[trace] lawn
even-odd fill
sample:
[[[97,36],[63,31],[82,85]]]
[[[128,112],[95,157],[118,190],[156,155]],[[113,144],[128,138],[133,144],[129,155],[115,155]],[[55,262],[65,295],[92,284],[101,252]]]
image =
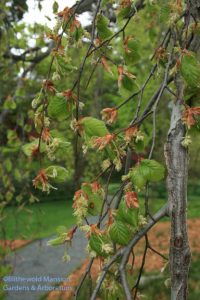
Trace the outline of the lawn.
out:
[[[6,208],[6,212],[7,216],[1,223],[0,239],[19,239],[17,238],[33,239],[45,237],[49,236],[55,233],[57,226],[63,225],[69,228],[71,226],[75,223],[75,219],[73,215],[72,205],[72,201],[60,200],[55,199],[57,201],[52,201],[36,203],[25,207],[21,210],[16,208],[15,206]],[[196,196],[188,196],[188,218],[200,218],[200,197]],[[149,204],[152,214],[156,212],[166,201],[166,199],[150,198]],[[141,206],[141,211],[143,206],[143,201],[141,196],[140,200]],[[6,237],[3,236],[2,228],[4,228],[6,233]],[[169,220],[166,217],[165,220]]]
[[[73,215],[72,205],[72,201],[57,201],[52,201],[32,204],[19,211],[15,206],[6,208],[6,213],[7,217],[1,223],[0,239],[16,239],[20,238],[29,239],[33,239],[45,237],[49,236],[55,233],[56,228],[61,225],[63,225],[69,228],[75,223],[75,219]],[[3,236],[3,232],[2,228],[5,229],[6,237]]]

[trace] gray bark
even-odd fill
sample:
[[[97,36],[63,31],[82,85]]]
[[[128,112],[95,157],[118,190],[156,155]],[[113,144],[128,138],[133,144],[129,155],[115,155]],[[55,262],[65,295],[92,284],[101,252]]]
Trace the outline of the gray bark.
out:
[[[187,288],[188,274],[191,254],[188,241],[187,226],[187,215],[186,211],[187,205],[187,188],[188,166],[188,153],[186,148],[181,145],[182,140],[185,135],[185,127],[182,122],[181,117],[181,110],[184,88],[182,80],[181,80],[178,74],[175,82],[178,96],[176,101],[173,106],[171,118],[171,123],[165,148],[165,154],[168,171],[168,191],[169,213],[171,220],[170,258],[171,286],[171,300],[182,300],[187,299]]]

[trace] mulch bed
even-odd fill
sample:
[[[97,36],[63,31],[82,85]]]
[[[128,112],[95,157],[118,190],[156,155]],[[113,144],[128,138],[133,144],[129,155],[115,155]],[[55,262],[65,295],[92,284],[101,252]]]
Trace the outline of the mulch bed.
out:
[[[148,235],[152,247],[163,254],[167,255],[169,247],[170,227],[170,222],[160,222],[154,226],[151,230]],[[88,265],[89,259],[86,259],[80,268],[74,272],[69,277],[69,281],[65,284],[73,289],[66,291],[54,291],[49,294],[47,300],[63,300],[72,299],[74,291],[85,271]],[[197,229],[200,228],[200,219],[192,219],[188,221],[188,228],[190,244],[192,253],[200,253],[200,235]],[[148,250],[144,270],[145,272],[159,271],[164,265],[166,261],[161,257],[152,251]],[[145,242],[143,238],[137,245],[134,249],[135,255],[134,269],[140,268],[142,260],[144,245]],[[100,269],[100,263],[99,259],[96,259],[93,264],[91,271],[92,280],[96,280]]]

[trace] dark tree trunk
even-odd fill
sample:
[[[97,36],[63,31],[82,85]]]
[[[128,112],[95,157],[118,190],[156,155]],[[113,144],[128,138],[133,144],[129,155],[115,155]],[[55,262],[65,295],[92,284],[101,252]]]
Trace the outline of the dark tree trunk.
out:
[[[177,101],[174,103],[172,111],[170,129],[168,135],[167,142],[165,146],[165,153],[168,172],[168,190],[169,212],[171,220],[170,258],[171,286],[171,300],[182,300],[187,299],[187,284],[190,261],[190,250],[188,241],[187,226],[187,215],[186,211],[187,205],[187,188],[188,166],[188,153],[186,148],[181,145],[182,140],[185,135],[185,127],[182,122],[181,117],[181,105],[182,103],[184,86],[182,81],[177,74],[177,77],[175,81],[177,90]]]

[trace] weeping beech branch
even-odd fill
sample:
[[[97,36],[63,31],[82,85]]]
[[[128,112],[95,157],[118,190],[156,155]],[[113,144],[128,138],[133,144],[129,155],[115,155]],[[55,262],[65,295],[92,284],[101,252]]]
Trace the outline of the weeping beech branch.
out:
[[[147,232],[163,217],[170,214],[171,222],[170,263],[172,285],[171,300],[181,300],[187,298],[187,280],[190,261],[190,251],[188,241],[186,220],[188,156],[187,150],[181,145],[186,132],[183,122],[183,116],[189,113],[186,104],[184,113],[182,113],[184,86],[183,78],[187,83],[187,75],[192,71],[194,79],[199,82],[198,74],[198,63],[187,48],[195,49],[194,44],[196,38],[194,32],[188,33],[188,27],[191,17],[199,18],[194,9],[196,1],[189,1],[187,10],[179,3],[170,20],[173,24],[168,29],[160,46],[153,54],[156,60],[147,78],[138,91],[133,93],[121,103],[111,108],[104,108],[101,112],[102,120],[80,114],[81,110],[84,78],[88,65],[95,57],[95,66],[90,73],[87,88],[94,75],[95,68],[100,63],[109,74],[111,70],[107,63],[106,58],[112,63],[118,76],[116,80],[119,89],[124,88],[129,90],[131,82],[127,85],[128,81],[137,78],[127,69],[133,67],[134,56],[126,57],[131,53],[137,53],[137,43],[128,33],[127,29],[133,17],[140,9],[144,8],[145,1],[141,0],[132,5],[132,1],[121,1],[118,7],[117,18],[122,13],[123,25],[113,31],[109,20],[105,15],[104,1],[98,0],[92,8],[94,13],[91,33],[88,46],[79,66],[72,87],[58,93],[55,84],[50,80],[54,57],[51,60],[47,78],[41,89],[46,98],[42,104],[44,109],[38,148],[40,152],[40,143],[42,139],[48,144],[49,136],[49,125],[45,125],[44,120],[49,121],[48,116],[52,114],[49,105],[53,111],[58,109],[58,113],[62,110],[59,103],[51,99],[45,103],[49,93],[61,95],[64,99],[64,110],[67,101],[71,109],[72,117],[71,126],[76,136],[75,149],[75,162],[79,173],[80,166],[77,161],[80,156],[79,140],[84,150],[91,149],[103,152],[102,170],[98,179],[110,169],[106,184],[103,188],[99,182],[85,183],[81,184],[81,188],[75,193],[73,206],[77,222],[77,227],[86,232],[89,253],[103,259],[107,259],[89,300],[95,300],[104,282],[114,286],[116,291],[124,294],[127,300],[136,299],[146,255],[148,249],[153,250],[148,241]],[[165,148],[165,154],[168,171],[168,204],[164,205],[152,218],[149,212],[147,195],[145,201],[145,215],[140,214],[137,193],[152,181],[160,181],[164,176],[164,166],[152,159],[156,138],[156,119],[158,115],[157,108],[161,101],[165,90],[171,93],[176,100],[173,105],[171,117],[171,123]],[[141,268],[135,286],[134,297],[127,280],[127,268],[130,256],[135,246],[142,237],[146,237],[146,244]],[[92,1],[82,0],[74,6],[73,14],[68,8],[59,13],[60,17],[65,16],[62,33],[56,36],[57,44],[55,51],[59,50],[66,29],[71,42],[73,27],[78,30],[81,26],[76,18],[76,14],[83,5],[92,6]],[[148,159],[144,158],[142,153],[138,155],[134,167],[132,154],[135,149],[140,152],[135,145],[145,137],[141,134],[140,127],[153,112],[152,143]],[[133,119],[126,128],[120,128],[117,133],[107,126],[114,123],[121,107],[125,105],[139,95]],[[113,170],[120,171],[125,161],[125,175],[117,192],[113,197],[111,201],[107,201],[108,189]],[[48,169],[41,170],[34,180],[34,186],[47,191],[52,187],[48,182]],[[123,50],[122,55],[116,63],[106,52],[114,49],[112,43],[116,38],[121,40]],[[156,74],[156,69],[162,70],[162,82],[158,82],[159,86],[153,87],[150,96],[145,100],[146,87]],[[74,296],[77,298],[85,280],[89,276],[93,262],[92,258]],[[194,115],[200,115],[199,108],[195,106],[190,113],[190,118],[186,123],[188,127],[195,124]],[[97,224],[89,224],[88,215],[99,216]],[[64,243],[72,240],[75,230],[73,229],[65,236]],[[170,83],[174,83],[176,88],[175,92],[169,87]],[[192,70],[188,61],[189,56],[193,61]],[[195,83],[190,80],[187,85],[194,87]],[[110,280],[107,275],[111,275],[111,268],[115,269]],[[104,217],[108,217],[108,221],[104,224]],[[177,21],[181,22],[174,31]],[[136,42],[135,46],[127,43]],[[158,251],[154,252],[163,257]],[[190,13],[190,4],[193,9]],[[181,21],[184,16],[185,22]],[[117,200],[113,202],[118,194]]]
[[[103,268],[103,269],[96,286],[90,299],[91,300],[95,300],[98,292],[100,289],[104,279],[105,278],[107,273],[112,265],[117,259],[118,257],[122,257],[120,267],[119,265],[119,270],[123,286],[126,296],[127,300],[131,300],[132,298],[127,282],[125,270],[125,267],[132,249],[142,237],[144,237],[149,230],[161,219],[165,216],[168,216],[168,205],[166,204],[160,209],[146,225],[146,226],[141,229],[133,238],[129,243],[128,245],[123,248],[120,248],[116,253]]]

